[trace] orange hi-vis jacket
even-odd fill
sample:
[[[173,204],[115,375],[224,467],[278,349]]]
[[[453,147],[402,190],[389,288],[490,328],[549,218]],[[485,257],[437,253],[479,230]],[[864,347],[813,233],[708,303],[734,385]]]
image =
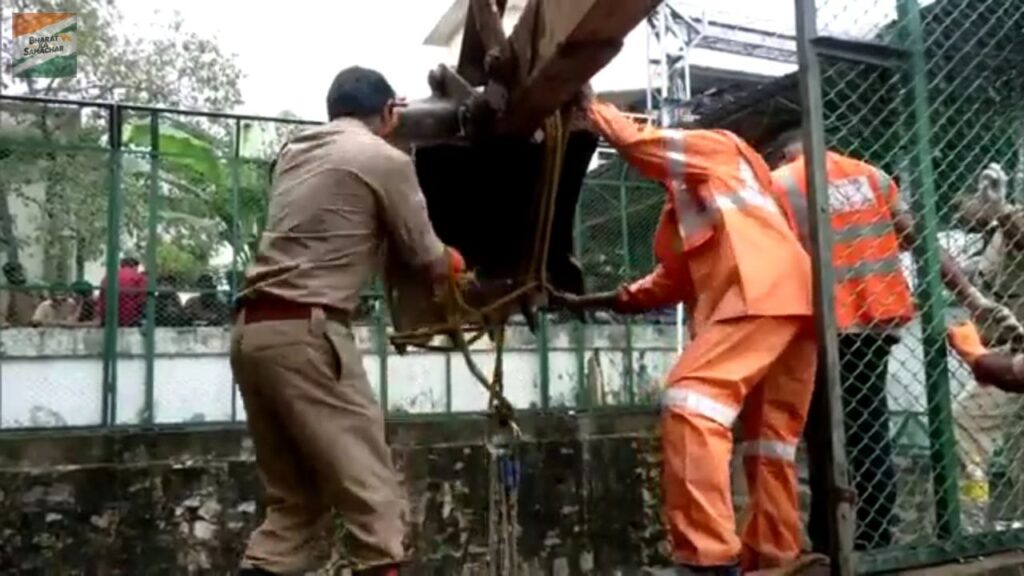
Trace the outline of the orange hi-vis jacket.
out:
[[[668,194],[655,235],[655,254],[658,264],[653,272],[620,292],[620,307],[630,311],[644,311],[684,302],[693,315],[695,329],[710,321],[751,316],[808,316],[812,314],[810,260],[769,192],[771,185],[770,171],[761,157],[736,135],[726,131],[641,128],[610,104],[594,101],[588,108],[588,115],[597,128],[619,153],[645,176],[662,184]]]
[[[898,200],[898,188],[888,175],[869,164],[828,151],[826,158],[829,204],[834,239],[833,246],[834,291],[837,325],[841,331],[905,325],[914,316],[914,305],[911,293],[900,263],[900,244],[893,222],[892,208]],[[773,194],[809,251],[809,228],[808,221],[806,171],[804,157],[799,158],[773,172]]]

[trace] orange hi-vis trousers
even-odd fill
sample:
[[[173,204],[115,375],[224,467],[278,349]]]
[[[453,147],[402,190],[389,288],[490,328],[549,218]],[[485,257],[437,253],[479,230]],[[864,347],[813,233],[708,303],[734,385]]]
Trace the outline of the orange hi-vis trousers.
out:
[[[796,453],[813,390],[817,348],[811,317],[748,317],[710,322],[698,330],[670,373],[668,386],[663,399],[663,429],[665,510],[677,563],[695,566],[729,565],[740,559],[745,570],[776,567],[800,555],[801,527],[797,497]],[[749,497],[748,507],[738,538],[730,489],[730,463],[733,447],[732,426],[740,417],[744,439],[741,449]]]

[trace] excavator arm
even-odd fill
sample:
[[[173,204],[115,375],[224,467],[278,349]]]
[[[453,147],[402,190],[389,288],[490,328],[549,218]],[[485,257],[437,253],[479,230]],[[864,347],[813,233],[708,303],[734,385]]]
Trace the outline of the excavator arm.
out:
[[[436,335],[450,334],[452,327],[486,329],[504,323],[510,314],[521,312],[530,320],[550,289],[576,293],[584,291],[583,274],[573,255],[573,222],[581,187],[599,140],[586,130],[574,130],[567,104],[588,81],[618,53],[627,34],[659,4],[658,0],[529,0],[510,34],[504,34],[502,23],[507,0],[462,0],[466,11],[460,58],[455,70],[441,65],[427,75],[432,95],[402,109],[395,144],[411,150],[433,224],[442,240],[461,250],[475,278],[457,289],[457,303],[426,305],[431,301],[419,279],[402,277],[402,270],[392,270],[387,285],[397,344],[424,345]]]

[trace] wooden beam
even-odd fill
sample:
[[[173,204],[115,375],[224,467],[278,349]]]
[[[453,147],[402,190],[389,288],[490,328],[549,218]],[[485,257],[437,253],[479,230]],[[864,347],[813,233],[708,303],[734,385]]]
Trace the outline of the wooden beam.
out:
[[[508,133],[530,133],[538,127],[544,119],[563,105],[619,52],[625,37],[659,4],[661,0],[531,0],[510,36],[512,48],[519,71],[519,82],[510,88],[508,104],[500,122],[499,130]]]
[[[488,80],[488,72],[486,62],[488,51],[507,49],[507,41],[501,24],[506,5],[502,0],[493,5],[491,0],[469,0],[459,59],[456,69],[459,75],[475,86],[485,85]]]

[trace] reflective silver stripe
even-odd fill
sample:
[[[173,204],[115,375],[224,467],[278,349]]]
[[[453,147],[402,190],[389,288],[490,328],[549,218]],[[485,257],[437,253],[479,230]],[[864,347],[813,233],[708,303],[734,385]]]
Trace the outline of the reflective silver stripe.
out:
[[[706,231],[713,226],[714,220],[712,212],[702,205],[686,187],[677,183],[673,192],[677,217],[683,238],[696,236]]]
[[[742,448],[742,452],[745,457],[749,457],[756,456],[777,459],[795,463],[797,450],[797,443],[759,439],[743,443]]]
[[[890,177],[882,170],[876,169],[876,172],[879,185],[879,189],[884,197],[887,195],[892,182]]]
[[[685,156],[681,151],[669,150],[666,154],[667,169],[670,178],[674,181],[680,181],[684,172],[685,160]],[[679,139],[680,144],[679,145],[681,150],[682,147],[682,139]],[[675,141],[673,138],[671,141]]]
[[[779,209],[777,205],[771,198],[766,195],[758,188],[745,188],[731,193],[717,194],[714,197],[714,201],[717,207],[721,210],[740,210],[755,207],[777,214],[779,213]]]
[[[744,183],[744,188],[736,193],[743,202],[737,204],[737,208],[744,208],[750,206],[756,206],[772,214],[782,217],[782,213],[778,205],[772,197],[768,190],[764,189],[761,184],[757,179],[752,168],[745,158],[741,156],[738,167],[739,174],[741,179]]]
[[[867,262],[862,262],[852,265],[839,267],[835,267],[835,281],[840,282],[862,279],[874,275],[894,274],[902,271],[898,255],[893,256],[882,260]]]
[[[773,201],[756,190],[746,189],[742,189],[737,191],[729,193],[716,194],[713,199],[717,208],[724,211],[733,210],[741,210],[756,207],[772,212],[778,213],[778,207]]]
[[[670,185],[680,234],[683,239],[706,232],[713,224],[712,214],[700,203],[684,185],[684,173],[686,157],[685,152],[685,133],[678,130],[664,130],[664,139],[668,178]]]
[[[866,239],[876,238],[882,238],[890,234],[894,234],[895,230],[892,223],[888,221],[882,221],[869,224],[858,224],[848,225],[834,231],[834,242],[838,244],[853,242]]]
[[[715,224],[716,212],[734,210],[742,210],[756,207],[777,215],[781,215],[779,207],[771,197],[761,186],[755,177],[752,169],[743,157],[739,161],[739,172],[745,186],[741,189],[730,193],[715,194],[711,199],[713,206],[707,206],[697,197],[695,192],[686,188],[684,179],[685,155],[685,132],[676,130],[665,130],[664,136],[667,170],[681,235],[685,238],[707,233]]]
[[[695,391],[678,388],[669,388],[664,393],[662,399],[662,406],[673,408],[705,417],[730,429],[738,416],[739,410],[724,404],[710,397]]]
[[[798,236],[802,244],[809,250],[809,217],[808,206],[806,197],[800,189],[798,183],[790,170],[786,170],[781,177],[780,181],[783,187],[794,218],[797,229]]]
[[[683,178],[686,158],[685,153],[685,134],[677,130],[665,130],[662,132],[664,140],[668,176],[670,181],[675,182],[682,182]]]

